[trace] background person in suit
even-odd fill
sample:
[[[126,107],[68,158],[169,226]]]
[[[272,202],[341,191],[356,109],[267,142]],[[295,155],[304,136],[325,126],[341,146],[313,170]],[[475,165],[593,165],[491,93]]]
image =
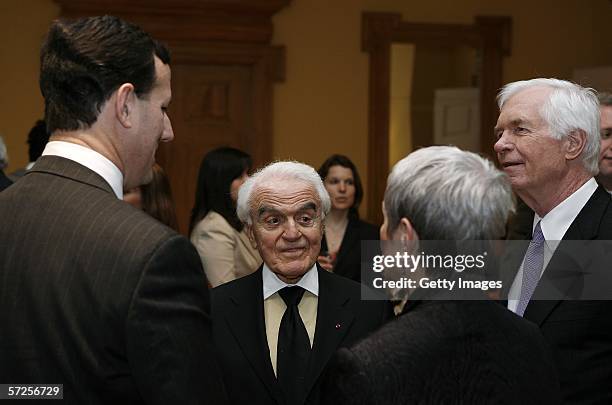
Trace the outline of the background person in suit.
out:
[[[538,328],[487,298],[481,290],[444,290],[434,291],[419,288],[410,290],[404,310],[399,317],[353,347],[341,349],[332,363],[323,390],[324,404],[444,404],[455,403],[478,404],[559,403],[559,389],[552,360]],[[488,161],[473,153],[446,146],[433,146],[415,151],[396,164],[388,179],[383,210],[385,221],[380,231],[382,240],[392,240],[402,245],[400,249],[411,253],[416,241],[420,242],[419,253],[427,241],[442,240],[454,241],[495,239],[504,235],[506,220],[513,207],[512,194],[506,177]],[[430,271],[416,270],[428,278],[433,276]],[[444,272],[444,278],[453,278]]]
[[[318,404],[320,400],[320,385],[328,360],[338,347],[351,344],[380,326],[389,312],[385,301],[361,301],[359,284],[321,269],[316,263],[322,236],[323,221],[330,208],[329,197],[318,174],[309,166],[294,162],[277,162],[266,167],[248,179],[240,189],[238,200],[238,216],[245,224],[250,238],[256,244],[265,264],[256,272],[212,290],[213,332],[231,402],[235,404],[287,405]]]
[[[190,222],[190,239],[198,251],[209,282],[214,287],[252,273],[261,265],[261,257],[249,240],[244,229],[244,225],[236,215],[236,204],[239,188],[246,180],[252,165],[252,159],[246,152],[230,147],[222,147],[211,151],[203,157],[199,171],[194,205]]]
[[[5,174],[3,170],[5,168],[8,166],[8,157],[7,148],[1,135],[0,138],[0,191],[5,189],[13,183]]]
[[[363,197],[363,188],[357,169],[351,160],[345,156],[336,154],[329,157],[321,166],[318,171],[330,196],[331,202],[331,209],[329,215],[325,219],[325,230],[321,245],[322,253],[318,258],[318,262],[325,269],[357,281],[361,281],[361,241],[379,240],[379,233],[377,227],[359,219],[358,209]]]
[[[598,185],[593,177],[598,171],[600,151],[599,105],[594,92],[569,82],[555,79],[534,79],[507,84],[498,95],[500,114],[495,130],[498,140],[494,147],[501,165],[509,177],[514,190],[534,212],[531,228],[532,237],[528,248],[513,268],[509,280],[508,308],[538,325],[553,353],[560,380],[564,401],[568,403],[612,403],[612,305],[610,301],[572,301],[546,296],[546,292],[557,290],[561,293],[569,292],[579,280],[580,269],[574,269],[575,275],[570,274],[571,269],[560,271],[566,263],[561,254],[564,241],[579,240],[612,240],[612,200],[604,188]]]
[[[598,99],[600,103],[600,133],[601,139],[599,165],[599,172],[595,179],[610,193],[612,194],[612,93],[602,92],[598,94]]]
[[[9,176],[13,181],[17,181],[20,178],[33,166],[35,162],[41,155],[49,139],[50,134],[47,130],[46,124],[44,120],[37,120],[35,124],[29,132],[27,138],[29,162],[24,168],[20,168],[9,174]]]
[[[40,83],[45,103],[45,118],[52,136],[40,159],[28,173],[0,197],[0,323],[4,326],[0,338],[0,380],[4,383],[62,383],[65,404],[135,403],[164,404],[224,404],[225,395],[212,348],[207,283],[197,253],[187,239],[121,200],[123,190],[150,182],[157,143],[173,140],[172,126],[166,112],[171,96],[169,51],[136,26],[110,16],[54,22],[42,47]]]

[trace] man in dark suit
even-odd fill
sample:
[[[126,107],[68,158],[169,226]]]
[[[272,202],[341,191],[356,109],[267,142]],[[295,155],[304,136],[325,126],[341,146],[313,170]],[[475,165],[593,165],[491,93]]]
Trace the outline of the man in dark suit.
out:
[[[212,294],[213,333],[232,404],[291,405],[318,404],[320,400],[320,385],[328,360],[337,348],[353,343],[381,325],[389,311],[385,301],[361,301],[360,284],[321,269],[316,263],[323,231],[323,220],[330,208],[330,199],[316,171],[309,166],[294,162],[278,162],[268,166],[253,176],[240,188],[237,206],[238,216],[246,225],[248,235],[257,248],[264,262],[261,268],[253,274],[215,288]]]
[[[471,278],[468,270],[458,273],[450,269],[439,272],[421,264],[410,276],[416,285],[403,290],[403,311],[399,317],[350,349],[341,349],[332,363],[322,393],[325,404],[378,404],[382,405],[419,404],[558,404],[559,389],[552,360],[541,335],[536,326],[489,300],[480,288],[467,289],[454,286],[436,289],[425,288],[421,281],[456,281]],[[495,239],[503,235],[506,221],[513,207],[512,194],[506,177],[488,161],[473,153],[446,146],[435,146],[417,150],[396,164],[389,177],[384,200],[384,222],[380,232],[385,255],[392,256],[399,252],[417,255],[448,254],[461,246],[454,241]]]
[[[534,79],[507,84],[498,95],[500,114],[495,130],[498,140],[494,147],[500,163],[509,177],[516,193],[534,212],[529,235],[530,243],[514,267],[509,282],[508,308],[538,325],[553,353],[560,380],[564,400],[569,403],[612,403],[612,301],[600,300],[587,301],[590,296],[579,293],[587,276],[594,273],[579,264],[589,262],[609,268],[609,263],[598,262],[591,257],[599,248],[593,241],[590,250],[577,251],[571,241],[612,240],[612,203],[609,195],[592,177],[597,174],[600,146],[598,101],[593,91],[565,81],[553,79]]]
[[[42,48],[40,84],[45,101],[46,121],[52,136],[42,156],[21,180],[0,195],[0,325],[0,382],[7,384],[62,384],[64,402],[76,404],[131,403],[164,404],[219,404],[225,401],[221,377],[214,360],[206,281],[197,253],[188,240],[122,201],[122,190],[149,182],[157,143],[171,141],[174,135],[166,110],[171,97],[169,51],[138,28],[113,16],[87,18],[71,22],[55,21]]]

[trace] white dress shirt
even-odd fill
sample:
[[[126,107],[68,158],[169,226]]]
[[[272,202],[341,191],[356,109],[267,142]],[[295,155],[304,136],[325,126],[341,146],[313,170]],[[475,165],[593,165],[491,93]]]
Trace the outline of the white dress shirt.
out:
[[[540,226],[545,239],[543,269],[540,275],[540,279],[559,243],[563,238],[568,229],[596,190],[598,186],[594,178],[591,178],[576,191],[555,207],[542,218],[536,212],[532,226],[532,234],[538,222],[541,222]],[[508,299],[508,307],[511,311],[516,312],[521,292],[524,262],[522,263],[516,275],[509,292]]]
[[[118,199],[123,199],[123,175],[117,166],[112,162],[101,154],[89,148],[73,143],[61,141],[53,141],[48,142],[41,156],[52,155],[62,157],[71,160],[84,166],[101,176],[111,187]]]

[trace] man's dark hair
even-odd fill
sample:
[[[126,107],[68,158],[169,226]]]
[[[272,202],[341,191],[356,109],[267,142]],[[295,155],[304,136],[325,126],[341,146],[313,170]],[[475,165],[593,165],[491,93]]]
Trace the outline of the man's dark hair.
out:
[[[331,167],[336,166],[340,166],[351,170],[352,172],[355,188],[355,194],[353,206],[349,209],[349,216],[357,219],[359,218],[358,209],[363,197],[363,188],[357,168],[351,160],[346,155],[334,154],[325,160],[318,170],[319,175],[324,182]]]
[[[189,233],[193,230],[199,221],[203,219],[210,210],[214,211],[221,215],[232,227],[239,231],[244,228],[236,213],[236,204],[231,198],[230,190],[232,182],[246,172],[250,171],[252,167],[252,157],[241,150],[229,147],[222,147],[213,150],[205,155],[201,163],[198,176],[196,191],[195,202],[191,215]]]
[[[137,97],[148,94],[155,82],[154,54],[165,64],[170,63],[170,57],[167,49],[139,28],[116,17],[108,16],[99,16],[80,19],[75,21],[56,21],[52,24],[41,51],[40,89],[45,100],[45,120],[50,133],[59,130],[73,130],[90,127],[96,120],[101,108],[115,90],[124,83],[133,83]]]
[[[48,142],[50,135],[47,129],[46,124],[44,120],[37,120],[35,124],[31,129],[29,133],[27,138],[29,161],[32,162],[36,161],[42,154],[45,147]]]

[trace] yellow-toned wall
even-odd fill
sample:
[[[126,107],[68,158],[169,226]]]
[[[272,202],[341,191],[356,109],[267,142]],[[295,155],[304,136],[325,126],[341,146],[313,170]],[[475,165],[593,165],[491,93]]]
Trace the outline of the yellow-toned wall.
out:
[[[612,65],[612,47],[607,27],[612,16],[612,2],[605,0],[578,1],[574,0],[461,0],[431,0],[427,2],[396,0],[293,0],[291,4],[274,17],[275,33],[273,42],[287,46],[287,82],[278,85],[275,92],[274,127],[274,153],[277,158],[295,158],[317,166],[330,153],[341,152],[350,156],[356,163],[366,184],[370,181],[386,181],[386,179],[367,179],[367,165],[368,57],[360,50],[361,11],[377,11],[400,12],[404,20],[418,22],[473,23],[474,15],[507,15],[513,17],[512,55],[504,61],[504,82],[539,76],[570,78],[574,68],[586,66]]]
[[[273,44],[286,45],[286,81],[275,86],[274,117],[274,157],[279,158],[293,158],[318,166],[330,153],[339,152],[349,155],[357,164],[367,188],[367,144],[368,56],[360,50],[361,11],[379,11],[400,12],[405,20],[423,22],[472,23],[474,15],[510,15],[513,19],[512,55],[504,61],[504,81],[510,81],[536,76],[552,76],[570,78],[574,67],[612,65],[612,47],[607,26],[612,15],[612,3],[608,0],[513,0],[431,0],[427,2],[396,0],[292,0],[291,4],[273,18],[275,29]],[[0,5],[0,133],[4,135],[11,159],[10,171],[27,163],[25,139],[28,130],[43,111],[37,80],[39,46],[47,28],[59,10],[51,0],[1,0]]]
[[[50,22],[59,14],[59,8],[49,0],[1,0],[0,5],[0,132],[3,136],[7,147],[10,161],[9,168],[4,172],[10,172],[27,164],[28,158],[26,139],[29,131],[37,119],[42,118],[44,113],[44,107],[38,84],[39,58],[39,49]]]

